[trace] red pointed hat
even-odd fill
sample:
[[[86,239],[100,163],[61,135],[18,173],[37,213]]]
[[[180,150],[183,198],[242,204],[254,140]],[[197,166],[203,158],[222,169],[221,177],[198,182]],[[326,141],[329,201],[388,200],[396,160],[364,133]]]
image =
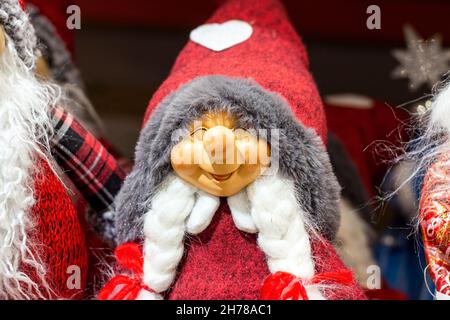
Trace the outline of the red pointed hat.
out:
[[[286,100],[297,118],[305,126],[314,129],[324,142],[326,138],[326,122],[321,100],[313,80],[308,70],[308,57],[302,41],[291,24],[284,8],[277,0],[232,0],[226,2],[206,23],[222,23],[232,20],[241,20],[251,25],[253,31],[249,39],[232,47],[219,52],[209,49],[202,45],[189,41],[178,57],[170,75],[156,93],[150,103],[146,113],[145,121],[166,96],[175,91],[182,85],[199,76],[214,75],[252,79],[267,90],[275,93]],[[218,32],[217,37],[223,36]]]

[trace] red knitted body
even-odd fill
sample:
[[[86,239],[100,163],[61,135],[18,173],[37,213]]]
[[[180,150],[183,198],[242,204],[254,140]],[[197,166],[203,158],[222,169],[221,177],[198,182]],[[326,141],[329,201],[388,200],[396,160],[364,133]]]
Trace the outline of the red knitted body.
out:
[[[260,299],[262,286],[266,277],[270,275],[264,254],[257,245],[255,235],[248,234],[238,230],[233,221],[227,204],[223,201],[209,227],[203,233],[187,240],[185,258],[180,266],[178,278],[168,296],[169,299],[177,300],[224,299]],[[342,270],[346,269],[329,243],[313,243],[313,253],[316,259],[316,272],[320,273]],[[327,299],[365,299],[365,295],[355,281],[349,286],[343,286],[336,290],[324,290]]]
[[[296,116],[305,126],[314,128],[319,136],[325,141],[326,133],[326,122],[322,104],[313,80],[308,70],[308,61],[306,52],[300,38],[290,23],[283,7],[277,0],[233,0],[228,2],[215,13],[208,23],[220,23],[233,19],[243,20],[251,24],[253,28],[253,33],[250,39],[240,44],[221,52],[214,52],[202,46],[190,41],[179,55],[170,75],[155,94],[150,102],[144,122],[145,123],[156,106],[166,97],[182,85],[199,76],[212,75],[221,75],[253,79],[267,90],[277,93],[286,99]]]
[[[88,261],[87,248],[80,220],[70,198],[61,183],[48,166],[46,162],[42,161],[40,165],[41,170],[35,181],[35,195],[36,203],[31,212],[33,218],[36,226],[32,235],[33,241],[39,245],[39,249],[38,253],[47,269],[48,275],[46,279],[58,298],[82,298],[84,293],[88,271]],[[74,272],[69,269],[69,266],[75,266],[79,267],[81,279],[80,280],[81,287],[77,289],[68,288],[67,281]]]

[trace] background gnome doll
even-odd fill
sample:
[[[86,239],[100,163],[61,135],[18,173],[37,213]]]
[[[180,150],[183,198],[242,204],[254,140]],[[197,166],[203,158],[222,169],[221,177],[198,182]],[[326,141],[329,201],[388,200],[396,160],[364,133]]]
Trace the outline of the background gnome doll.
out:
[[[0,299],[81,298],[86,284],[87,270],[87,250],[81,224],[70,198],[56,173],[56,167],[50,155],[50,138],[53,131],[53,125],[49,110],[59,98],[60,90],[56,86],[41,81],[33,75],[38,54],[34,30],[20,4],[15,0],[1,0],[0,5]],[[70,269],[76,277],[70,282]]]
[[[325,147],[327,131],[322,104],[309,71],[306,52],[300,39],[291,25],[281,4],[275,0],[232,0],[224,3],[207,23],[191,32],[191,39],[179,56],[171,73],[150,102],[136,149],[135,165],[116,198],[117,273],[99,293],[98,299],[247,299],[365,299],[364,295],[350,272],[338,258],[332,246],[339,224],[339,202],[340,188],[332,170]]]
[[[38,58],[36,72],[41,76],[56,82],[64,91],[64,99],[59,100],[59,105],[74,115],[77,120],[92,134],[97,137],[104,138],[105,136],[103,125],[95,109],[87,95],[85,86],[80,72],[74,63],[71,54],[56,28],[52,22],[39,7],[31,3],[26,2],[26,9],[38,40],[38,46],[42,55]],[[45,10],[45,3],[40,4]]]
[[[425,130],[421,137],[413,141],[414,149],[406,156],[418,164],[414,171],[413,179],[424,175],[420,201],[420,216],[419,220],[426,255],[428,263],[427,269],[436,287],[436,298],[450,300],[450,140],[450,86],[448,83],[435,98],[430,108],[421,117],[425,124]]]

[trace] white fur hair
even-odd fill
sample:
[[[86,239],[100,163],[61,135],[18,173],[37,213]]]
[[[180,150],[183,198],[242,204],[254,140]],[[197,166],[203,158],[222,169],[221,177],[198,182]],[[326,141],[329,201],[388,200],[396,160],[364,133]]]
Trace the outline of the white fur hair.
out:
[[[394,191],[387,195],[388,199],[394,195],[399,193],[402,188],[408,187],[416,176],[424,175],[430,166],[443,155],[450,153],[450,81],[441,85],[441,87],[434,96],[431,107],[424,113],[416,116],[416,120],[411,127],[411,131],[417,132],[420,129],[420,134],[406,144],[404,152],[394,161],[397,163],[410,162],[414,164],[410,173],[395,189]],[[443,189],[434,191],[444,191],[450,183],[450,177],[447,184],[441,184],[437,187]],[[419,224],[418,218],[416,224],[417,228]],[[418,216],[416,211],[414,218]]]
[[[430,122],[430,127],[438,129],[444,129],[448,133],[450,133],[450,83],[448,83],[439,93],[436,97],[434,101],[431,109]]]
[[[49,297],[51,291],[45,280],[45,268],[37,255],[38,251],[29,234],[33,227],[33,218],[28,214],[35,202],[33,190],[33,180],[31,176],[39,169],[34,167],[37,157],[46,159],[49,151],[49,136],[52,130],[51,122],[47,112],[48,106],[53,104],[58,96],[58,90],[53,86],[44,84],[37,80],[31,71],[18,56],[11,40],[7,37],[7,47],[5,51],[0,57],[0,299],[29,299]],[[29,274],[23,273],[24,268],[35,274],[35,278],[39,279],[39,283],[34,282]]]
[[[295,188],[292,181],[276,176],[261,176],[246,189],[227,199],[236,226],[242,231],[254,233],[258,232],[258,244],[266,255],[269,268],[272,273],[279,271],[289,272],[302,279],[311,279],[315,273],[315,266],[311,251],[311,247],[305,215],[299,206],[295,196]],[[186,233],[197,234],[205,230],[210,223],[220,203],[219,198],[212,196],[201,191],[174,175],[170,175],[161,186],[159,191],[152,200],[151,207],[144,220],[144,283],[154,290],[157,294],[142,293],[142,297],[161,300],[163,292],[169,289],[175,278],[178,265],[183,256],[184,248],[184,238]],[[310,299],[325,299],[317,286],[307,286],[306,290]]]

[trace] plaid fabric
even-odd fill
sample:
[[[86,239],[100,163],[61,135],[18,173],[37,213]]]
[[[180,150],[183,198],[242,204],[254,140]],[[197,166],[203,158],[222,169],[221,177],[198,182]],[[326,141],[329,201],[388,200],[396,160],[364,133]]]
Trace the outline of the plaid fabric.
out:
[[[116,195],[119,191],[122,183],[125,177],[125,173],[118,164],[116,160],[98,140],[93,135],[88,132],[69,114],[60,107],[52,109],[52,120],[55,133],[51,141],[52,154],[58,164],[72,181],[95,213],[102,214],[113,209],[113,202]]]

